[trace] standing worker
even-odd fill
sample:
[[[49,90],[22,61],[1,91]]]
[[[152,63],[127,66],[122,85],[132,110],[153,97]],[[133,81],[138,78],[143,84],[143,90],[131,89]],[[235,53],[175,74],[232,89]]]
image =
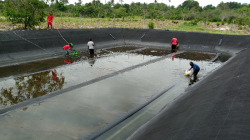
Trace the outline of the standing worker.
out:
[[[94,54],[94,46],[96,46],[92,40],[91,38],[87,44],[90,55]]]
[[[172,51],[175,51],[176,47],[178,43],[178,41],[176,37],[174,35],[173,38],[171,42],[172,47]]]
[[[197,78],[198,71],[199,72],[200,71],[200,67],[192,62],[190,62],[191,69],[190,67],[189,72],[193,67],[193,72],[190,76],[191,78],[193,74],[195,79]]]
[[[72,49],[73,47],[73,43],[69,43],[69,45],[65,45],[63,48],[64,52],[67,54],[65,55],[69,55],[68,49],[69,50],[74,51],[76,50]]]
[[[48,14],[47,21],[47,25],[48,23],[47,31],[49,29],[49,25],[51,25],[51,31],[52,29],[52,23],[54,18],[52,12],[49,16]]]

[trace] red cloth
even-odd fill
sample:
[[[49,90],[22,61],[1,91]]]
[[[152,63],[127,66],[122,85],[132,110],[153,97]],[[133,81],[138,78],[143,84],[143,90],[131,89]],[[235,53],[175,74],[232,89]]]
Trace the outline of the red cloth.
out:
[[[48,15],[48,22],[52,22],[53,18],[54,20],[53,14],[52,16]]]
[[[172,41],[172,45],[177,45],[178,40],[176,39],[178,38],[173,38]]]
[[[66,45],[62,48],[65,50],[67,50],[71,48],[70,45]]]

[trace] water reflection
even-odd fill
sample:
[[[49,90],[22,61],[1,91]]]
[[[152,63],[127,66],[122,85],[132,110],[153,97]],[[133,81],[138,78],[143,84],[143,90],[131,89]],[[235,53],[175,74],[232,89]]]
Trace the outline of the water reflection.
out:
[[[65,57],[64,62],[68,64],[72,63],[72,60],[70,58],[66,58]]]
[[[56,70],[50,70],[48,71],[42,72],[25,76],[13,78],[15,82],[15,87],[8,87],[6,88],[2,87],[0,94],[0,107],[3,108],[3,107],[12,105],[17,104],[26,100],[38,97],[62,89],[64,84],[65,78],[62,74],[63,73],[57,74]]]
[[[174,58],[177,56],[175,55],[172,56],[172,61],[174,61]]]
[[[178,52],[178,48],[174,49],[171,49],[171,53],[173,53]]]
[[[189,86],[190,86],[199,80],[196,75],[195,77],[194,75],[194,78],[193,79],[188,76],[185,77],[187,77],[191,80],[189,82]]]
[[[72,54],[74,55],[66,56],[66,58],[64,60],[65,63],[69,64],[73,62],[74,58],[79,58],[78,57],[78,55],[76,54]],[[76,59],[76,60],[77,60],[78,59]]]
[[[88,62],[90,65],[92,67],[96,61],[95,56],[94,54],[90,54],[88,58]]]

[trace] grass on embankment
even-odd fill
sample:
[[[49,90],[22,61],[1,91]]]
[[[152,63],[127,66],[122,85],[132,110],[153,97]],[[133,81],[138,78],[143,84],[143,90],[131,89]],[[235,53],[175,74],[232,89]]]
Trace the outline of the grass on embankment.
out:
[[[140,29],[144,29],[144,28],[148,29],[148,26],[147,26],[149,22],[154,22],[155,26],[155,29],[162,29],[166,30],[166,29],[178,31],[195,32],[204,32],[216,34],[241,35],[249,35],[250,33],[250,28],[248,27],[247,27],[243,30],[236,30],[233,32],[229,29],[222,31],[218,29],[225,27],[224,26],[224,25],[216,26],[216,23],[211,22],[209,26],[208,25],[206,30],[204,23],[200,22],[196,25],[194,26],[186,25],[185,24],[183,28],[183,21],[177,21],[180,23],[176,24],[172,24],[172,20],[165,20],[164,22],[159,20],[153,19],[155,20],[147,19],[145,20],[145,24],[142,17],[132,17],[128,17],[124,18],[124,20],[121,18],[116,18],[115,21],[116,21],[114,25],[114,19],[112,18],[99,18],[99,25],[98,22],[98,18],[89,18],[81,17],[81,21],[79,17],[55,17],[53,26],[59,29],[77,29],[82,28],[80,29],[88,28],[86,29],[93,28],[115,28],[125,28]],[[0,16],[0,30],[12,30],[13,28],[12,24],[6,21],[6,17]],[[44,29],[48,27],[46,22],[43,23],[41,23],[40,27],[36,26],[36,28]],[[15,25],[14,29],[20,29],[24,26],[21,24]],[[229,27],[229,25],[225,25],[227,26]],[[218,28],[217,30],[215,29]]]
[[[248,35],[243,33],[244,32],[233,32],[225,30],[225,31],[216,30],[203,27],[197,25],[193,26],[186,26],[181,25],[177,26],[168,26],[163,29],[168,29],[176,31],[180,31],[193,32],[199,32],[217,34],[221,34],[236,35]]]

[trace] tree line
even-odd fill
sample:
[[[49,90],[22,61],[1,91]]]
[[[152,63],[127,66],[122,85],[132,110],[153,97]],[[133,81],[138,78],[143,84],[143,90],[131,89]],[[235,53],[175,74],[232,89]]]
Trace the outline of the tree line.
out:
[[[127,16],[144,18],[149,19],[156,19],[163,20],[167,19],[172,20],[182,20],[183,18],[186,20],[200,21],[219,22],[224,22],[230,24],[234,21],[236,24],[243,25],[250,25],[250,4],[244,4],[236,2],[222,2],[216,6],[211,5],[203,6],[205,7],[200,6],[199,2],[194,0],[187,0],[178,6],[177,7],[171,6],[170,0],[169,1],[170,5],[163,3],[159,3],[155,0],[148,4],[144,3],[137,2],[137,3],[132,2],[131,4],[124,4],[123,0],[119,0],[119,2],[115,3],[114,0],[107,1],[107,3],[101,3],[100,0],[94,0],[89,3],[83,4],[81,0],[73,4],[68,4],[68,0],[5,0],[4,7],[0,6],[1,10],[4,14],[12,22],[16,22],[12,19],[19,17],[27,17],[27,15],[32,16],[29,18],[33,20],[32,24],[37,24],[36,21],[44,21],[40,18],[45,18],[45,13],[47,14],[51,12],[55,14],[53,15],[60,16],[61,11],[65,15],[78,18],[79,14],[85,17],[91,17],[95,18],[99,16],[101,18],[111,18],[115,17],[120,18],[127,17]],[[20,21],[23,18],[19,18]]]

